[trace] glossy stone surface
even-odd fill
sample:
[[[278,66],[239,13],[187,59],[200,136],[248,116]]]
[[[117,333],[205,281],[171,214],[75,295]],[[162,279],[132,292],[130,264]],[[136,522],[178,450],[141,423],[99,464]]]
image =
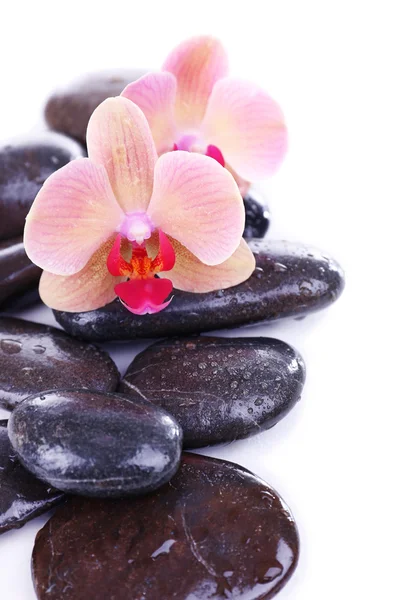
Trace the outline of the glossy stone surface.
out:
[[[46,511],[61,500],[63,496],[61,492],[38,480],[20,464],[10,444],[7,432],[7,421],[0,421],[0,535],[9,529],[20,528],[28,521]]]
[[[244,202],[246,217],[245,228],[243,237],[247,239],[254,238],[263,238],[267,233],[270,223],[270,212],[266,203],[256,194],[252,192],[248,196],[244,198]]]
[[[89,388],[104,391],[114,391],[118,384],[119,375],[115,364],[106,353],[92,345],[75,340],[56,328],[9,317],[0,317],[0,407],[12,409],[20,402],[31,394],[46,390],[67,387]]]
[[[143,400],[131,400],[119,394],[108,394],[85,390],[64,390],[46,392],[28,398],[17,406],[11,414],[8,427],[11,444],[23,465],[38,478],[63,491],[89,496],[104,497],[116,497],[146,493],[155,489],[167,482],[175,474],[180,461],[182,442],[182,432],[175,420],[160,408]]]
[[[38,282],[42,271],[30,261],[25,253],[22,236],[5,241],[0,241],[0,311],[7,309],[17,308],[21,308],[31,303],[30,301],[38,298]],[[26,298],[26,302],[22,302],[22,296]]]
[[[25,219],[34,199],[46,179],[57,170],[72,160],[84,156],[84,150],[77,142],[64,136],[51,132],[47,132],[38,135],[7,142],[0,147],[0,214],[8,217],[0,219],[0,239],[6,239],[22,234],[24,227]]]
[[[118,600],[221,600],[229,598],[236,600],[272,599],[285,585],[295,570],[299,552],[299,541],[296,526],[288,509],[274,490],[248,471],[232,463],[210,458],[186,454],[179,471],[169,485],[146,497],[115,502],[73,498],[61,507],[37,535],[33,555],[33,578],[38,600],[88,600],[95,598]]]
[[[67,134],[85,143],[87,126],[91,115],[97,106],[107,98],[120,95],[126,85],[140,78],[147,71],[141,70],[113,70],[111,71],[100,72],[81,77],[71,82],[64,88],[56,91],[48,100],[45,110],[45,118],[51,129]]]
[[[327,307],[338,298],[344,287],[343,271],[333,259],[312,248],[288,242],[253,240],[250,245],[255,254],[257,263],[255,271],[247,281],[230,289],[202,294],[175,291],[173,300],[167,309],[154,315],[136,316],[131,313],[117,301],[95,311],[80,313],[54,312],[57,321],[72,335],[93,341],[120,340],[181,335],[264,322],[286,317],[299,317]]]
[[[305,378],[305,369],[302,359],[296,351],[284,342],[269,338],[236,338],[194,337],[162,341],[150,347],[136,357],[129,367],[121,384],[120,391],[133,397],[143,397],[167,410],[182,426],[185,446],[191,448],[241,439],[272,427],[289,412],[300,398]]]

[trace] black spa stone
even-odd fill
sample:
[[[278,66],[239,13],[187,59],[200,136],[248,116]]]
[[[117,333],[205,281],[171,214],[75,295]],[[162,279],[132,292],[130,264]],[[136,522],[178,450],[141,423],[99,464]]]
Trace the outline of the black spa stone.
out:
[[[299,539],[296,524],[288,508],[275,490],[245,469],[235,464],[206,457],[186,454],[178,472],[169,484],[146,496],[115,501],[73,497],[60,507],[36,537],[32,560],[33,580],[38,600],[45,600],[267,600],[274,597],[290,579],[297,565],[299,553]]]
[[[21,465],[10,443],[7,431],[7,421],[0,421],[0,535],[8,530],[22,527],[29,520],[45,512],[61,500],[63,496],[61,492],[38,480]]]
[[[64,133],[85,143],[87,126],[92,113],[100,103],[109,97],[118,96],[128,84],[140,78],[147,71],[134,69],[136,70],[115,70],[99,72],[81,77],[71,82],[65,87],[54,92],[47,102],[45,110],[45,118],[51,129]]]
[[[88,388],[104,391],[115,391],[119,378],[117,367],[107,353],[90,344],[73,339],[61,330],[40,324],[9,317],[0,317],[0,407],[12,409],[29,395],[46,390],[67,387]]]
[[[53,173],[72,160],[84,156],[84,150],[82,146],[68,137],[52,132],[44,132],[44,133],[3,143],[0,147],[0,216],[0,239],[7,239],[22,233],[27,214],[36,196],[46,179]]]
[[[162,409],[144,400],[131,400],[119,394],[107,394],[85,390],[63,390],[46,392],[28,398],[16,407],[9,420],[9,437],[16,454],[27,469],[40,479],[63,491],[81,495],[101,497],[117,497],[147,493],[166,483],[175,473],[179,465],[182,445],[182,432],[175,420]]]
[[[22,237],[18,237],[12,239],[0,241],[0,312],[7,310],[14,310],[25,307],[39,300],[38,291],[38,283],[41,273],[41,269],[36,266],[30,261],[25,252]]]
[[[301,317],[329,306],[339,297],[344,287],[344,276],[339,264],[330,257],[319,251],[303,245],[282,241],[253,240],[250,245],[256,257],[256,270],[246,282],[228,289],[202,294],[174,291],[174,297],[168,308],[154,315],[135,316],[117,300],[98,310],[80,313],[73,313],[53,311],[57,320],[70,335],[92,341],[123,340],[181,335],[266,322],[286,317]]]
[[[204,336],[161,341],[151,346],[132,361],[121,383],[120,391],[132,397],[145,398],[155,404],[162,407],[175,417],[182,427],[185,446],[191,448],[241,439],[272,427],[289,412],[300,398],[305,378],[305,368],[300,355],[290,346],[279,340],[268,338],[222,338]]]
[[[270,212],[266,203],[255,193],[251,192],[244,198],[245,214],[246,217],[245,228],[243,236],[245,239],[258,238],[263,238],[266,234],[269,228],[270,222]]]

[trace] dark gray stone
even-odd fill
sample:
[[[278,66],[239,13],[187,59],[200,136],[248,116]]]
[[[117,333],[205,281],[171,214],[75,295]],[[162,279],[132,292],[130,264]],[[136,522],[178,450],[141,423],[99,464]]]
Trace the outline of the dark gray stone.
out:
[[[12,529],[20,528],[28,521],[45,512],[61,500],[63,496],[62,492],[52,488],[37,479],[20,464],[10,444],[7,432],[7,421],[0,421],[0,534]]]
[[[246,219],[245,224],[245,228],[243,236],[245,239],[258,238],[263,238],[267,233],[270,223],[270,212],[266,203],[251,191],[244,199],[245,213]]]
[[[70,335],[92,341],[123,340],[181,335],[266,322],[285,317],[298,317],[327,307],[338,298],[344,287],[343,271],[333,259],[312,248],[288,242],[253,240],[250,245],[256,256],[256,270],[246,282],[232,288],[203,294],[195,294],[176,290],[171,304],[163,311],[154,315],[136,316],[126,309],[118,300],[98,310],[80,313],[73,313],[53,311],[57,320]]]
[[[22,234],[26,216],[36,196],[46,179],[53,173],[72,160],[85,155],[84,149],[76,142],[68,137],[51,132],[46,132],[40,135],[4,142],[0,149],[0,214],[8,217],[0,219],[0,239],[6,239]]]
[[[29,395],[46,390],[66,387],[87,388],[103,391],[115,391],[118,384],[119,376],[116,366],[107,353],[92,345],[74,340],[62,331],[55,328],[10,317],[0,317],[0,407],[12,409]]]
[[[279,340],[267,338],[237,338],[193,337],[159,342],[151,346],[133,360],[121,382],[120,391],[132,397],[142,397],[162,407],[175,417],[182,427],[185,446],[191,448],[241,439],[272,427],[289,412],[300,398],[305,378],[305,368],[300,355],[287,344]]]
[[[22,237],[18,237],[5,241],[0,241],[0,311],[25,307],[39,299],[38,292],[38,283],[41,273],[41,269],[36,266],[30,261],[25,252]]]
[[[85,390],[63,390],[46,392],[28,398],[17,406],[11,414],[8,427],[11,444],[23,465],[38,478],[63,491],[81,495],[101,497],[117,497],[147,493],[166,483],[175,473],[179,465],[182,445],[182,430],[173,418],[160,408],[146,401],[131,400],[119,394],[107,394]]]
[[[299,539],[296,525],[290,512],[275,490],[245,469],[235,464],[206,457],[187,454],[183,457],[181,468],[170,483],[154,493],[144,497],[114,501],[73,497],[59,508],[37,536],[33,552],[32,568],[34,584],[38,600],[93,600],[260,600],[273,598],[287,583],[295,571],[299,555]]]
[[[115,70],[100,72],[89,75],[83,76],[71,82],[64,88],[55,91],[48,101],[45,110],[45,118],[51,129],[67,134],[85,143],[87,126],[92,113],[103,101],[109,97],[118,96],[128,84],[140,78],[147,71],[137,70]]]

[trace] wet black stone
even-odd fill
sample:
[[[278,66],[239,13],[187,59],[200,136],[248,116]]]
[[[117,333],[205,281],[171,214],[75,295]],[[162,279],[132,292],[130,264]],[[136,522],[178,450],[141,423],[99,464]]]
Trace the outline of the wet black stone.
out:
[[[0,421],[0,535],[8,530],[22,527],[26,522],[48,510],[63,498],[62,492],[52,488],[37,479],[20,464],[10,444],[7,432],[7,421]]]
[[[11,443],[22,464],[36,476],[63,491],[89,496],[104,497],[117,497],[144,493],[154,490],[170,480],[177,470],[180,461],[182,442],[182,431],[174,419],[160,408],[143,400],[131,400],[119,394],[107,394],[85,390],[64,390],[46,392],[28,398],[17,406],[11,415],[8,428]]]
[[[267,233],[270,223],[270,212],[267,204],[256,195],[249,194],[244,200],[246,219],[243,237],[247,239],[254,238],[263,238]]]
[[[120,391],[132,397],[143,397],[168,411],[182,426],[185,446],[191,448],[241,439],[272,427],[289,412],[300,398],[305,378],[305,368],[300,355],[290,346],[279,340],[268,338],[236,338],[195,337],[161,341],[151,346],[133,360],[121,382]]]
[[[87,126],[91,115],[99,104],[109,97],[118,96],[128,84],[140,78],[147,71],[141,70],[112,70],[84,76],[71,82],[64,88],[56,91],[48,100],[45,110],[45,118],[51,129],[67,134],[85,143]]]
[[[42,271],[30,261],[25,252],[22,237],[18,237],[5,241],[0,241],[0,311],[22,308],[38,300],[38,282]]]
[[[50,175],[73,159],[84,156],[84,150],[76,141],[50,131],[39,135],[7,142],[0,147],[0,214],[8,217],[0,219],[0,239],[7,239],[22,233],[26,217],[35,197],[45,181]]]
[[[115,364],[105,352],[92,345],[74,340],[62,331],[55,328],[10,317],[0,317],[0,407],[12,409],[29,395],[45,390],[67,387],[87,388],[105,391],[114,391],[118,384],[119,375]]]
[[[155,315],[136,316],[131,313],[117,300],[98,310],[82,313],[54,312],[56,319],[70,335],[93,341],[136,339],[180,335],[265,322],[285,317],[302,316],[329,306],[338,298],[344,288],[344,276],[341,268],[333,259],[312,248],[287,242],[254,240],[250,245],[255,254],[257,263],[255,271],[247,281],[230,289],[201,294],[175,291],[173,300],[167,309]]]
[[[273,489],[245,469],[235,464],[206,457],[185,454],[179,470],[171,482],[152,494],[143,497],[116,501],[90,499],[73,497],[60,507],[37,535],[33,552],[32,574],[38,600],[89,600],[94,599],[131,600],[260,600],[272,598],[286,585],[296,568],[299,554],[299,540],[296,525],[286,505]]]

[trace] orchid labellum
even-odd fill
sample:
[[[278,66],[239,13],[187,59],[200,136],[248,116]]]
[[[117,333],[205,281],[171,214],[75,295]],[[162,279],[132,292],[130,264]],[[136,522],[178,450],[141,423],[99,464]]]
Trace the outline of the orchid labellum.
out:
[[[47,180],[36,198],[28,216],[25,231],[26,252],[32,261],[44,269],[40,284],[40,294],[45,303],[55,309],[74,312],[92,310],[103,306],[118,296],[128,309],[136,314],[155,313],[167,306],[172,288],[195,292],[204,292],[233,286],[247,279],[254,270],[255,263],[253,255],[241,237],[245,218],[242,200],[233,177],[212,158],[180,151],[169,153],[158,158],[149,125],[142,111],[129,99],[118,97],[104,101],[92,115],[87,132],[88,158],[77,159],[60,169]]]
[[[125,88],[121,95],[136,103],[143,111],[149,122],[159,155],[175,149],[202,153],[212,157],[230,170],[238,183],[241,193],[245,194],[251,181],[267,178],[275,173],[285,154],[287,145],[287,133],[282,112],[277,103],[261,88],[244,80],[228,76],[228,61],[224,49],[219,41],[211,37],[196,37],[181,43],[166,59],[162,72],[147,74]]]

